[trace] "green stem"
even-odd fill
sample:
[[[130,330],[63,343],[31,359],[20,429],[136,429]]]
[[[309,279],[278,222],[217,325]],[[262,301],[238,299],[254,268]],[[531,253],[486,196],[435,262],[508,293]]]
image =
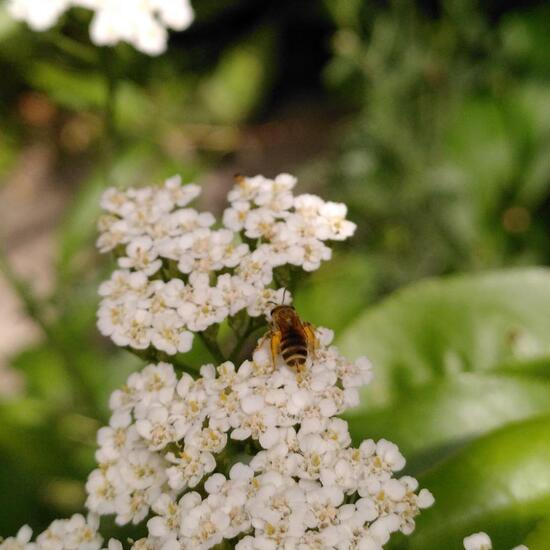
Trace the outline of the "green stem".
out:
[[[204,332],[198,332],[198,335],[201,339],[205,346],[216,361],[221,364],[226,361],[225,357],[218,344],[217,341],[210,339],[205,336]]]
[[[85,63],[93,64],[97,64],[97,58],[96,49],[73,39],[60,32],[55,32],[52,42],[54,42],[57,47],[65,53]]]
[[[249,322],[244,332],[238,339],[234,347],[229,356],[229,360],[234,363],[237,359],[242,347],[246,341],[251,335],[265,324],[263,321]]]
[[[95,398],[79,369],[75,367],[73,359],[70,352],[65,345],[62,338],[60,338],[52,326],[51,322],[47,319],[46,308],[46,303],[39,299],[34,293],[30,285],[24,280],[20,278],[12,268],[4,250],[0,248],[0,270],[22,303],[27,314],[42,331],[46,338],[59,355],[61,362],[68,376],[72,381],[74,386],[81,395],[87,409],[91,411],[95,411]]]
[[[101,48],[101,66],[105,81],[105,96],[103,109],[104,129],[105,137],[103,147],[103,160],[104,178],[107,185],[110,184],[112,164],[118,139],[117,134],[116,107],[117,101],[118,81],[114,69],[113,59],[115,54],[113,49],[105,48]]]
[[[124,349],[147,363],[151,363],[166,362],[172,364],[177,369],[186,372],[195,378],[197,375],[198,369],[184,362],[181,358],[182,353],[171,356],[165,353],[150,347],[144,350],[140,350],[127,346]]]
[[[40,301],[34,294],[29,284],[18,276],[12,268],[4,250],[0,248],[0,270],[3,274],[5,278],[17,295],[22,303],[27,313],[46,335],[49,338],[51,331],[45,315],[45,304]]]

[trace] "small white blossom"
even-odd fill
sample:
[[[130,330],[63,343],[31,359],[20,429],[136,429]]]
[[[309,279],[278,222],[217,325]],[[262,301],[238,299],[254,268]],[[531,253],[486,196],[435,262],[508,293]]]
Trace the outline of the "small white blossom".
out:
[[[51,523],[47,530],[38,535],[36,541],[36,546],[41,550],[63,550],[67,549],[92,550],[98,550],[101,548],[103,539],[97,532],[99,521],[98,517],[91,514],[86,518],[80,514],[75,514],[70,519],[64,520],[56,520]]]
[[[465,550],[492,550],[493,546],[490,537],[484,532],[480,532],[471,535],[464,538],[463,543]],[[530,550],[524,545],[519,545],[511,549],[513,550]]]
[[[9,537],[5,539],[0,542],[0,549],[5,550],[24,550],[32,548],[29,543],[32,537],[32,529],[27,525],[25,525],[20,528],[15,537]]]

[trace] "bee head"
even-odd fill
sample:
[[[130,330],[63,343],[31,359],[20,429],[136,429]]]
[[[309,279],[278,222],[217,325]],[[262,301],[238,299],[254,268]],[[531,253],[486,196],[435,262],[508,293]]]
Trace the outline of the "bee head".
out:
[[[269,304],[273,304],[275,307],[270,310],[270,316],[273,322],[277,323],[280,321],[284,321],[285,318],[289,318],[295,315],[295,311],[294,307],[290,305],[286,305],[284,302],[287,289],[285,287],[283,294],[282,303],[278,303],[271,301],[266,302]]]
[[[270,313],[272,322],[277,325],[285,324],[295,318],[296,316],[295,308],[293,306],[289,305],[280,304],[275,306]]]

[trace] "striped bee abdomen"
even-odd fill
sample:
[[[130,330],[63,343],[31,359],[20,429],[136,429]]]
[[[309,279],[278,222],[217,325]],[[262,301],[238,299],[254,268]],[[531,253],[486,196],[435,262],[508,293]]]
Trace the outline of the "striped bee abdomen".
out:
[[[307,342],[305,336],[296,331],[285,334],[281,341],[280,348],[280,352],[285,362],[288,366],[296,368],[296,367],[303,366],[306,362],[308,351]]]

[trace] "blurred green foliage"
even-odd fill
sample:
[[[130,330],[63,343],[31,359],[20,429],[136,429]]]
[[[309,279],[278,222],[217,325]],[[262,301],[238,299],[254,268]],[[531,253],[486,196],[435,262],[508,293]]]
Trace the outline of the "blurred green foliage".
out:
[[[302,175],[303,188],[348,204],[359,234],[301,286],[295,301],[304,319],[333,328],[345,353],[369,354],[375,366],[376,379],[363,396],[361,407],[348,416],[355,439],[386,437],[397,442],[409,460],[407,468],[435,493],[437,505],[421,517],[414,537],[397,539],[391,548],[459,548],[462,536],[486,529],[498,547],[506,548],[524,541],[534,550],[550,548],[550,481],[548,477],[550,394],[549,305],[550,274],[544,269],[518,268],[549,263],[550,157],[550,9],[542,2],[479,3],[468,0],[366,2],[362,0],[328,0],[303,4],[292,1],[196,0],[197,20],[187,32],[173,35],[168,54],[152,60],[123,45],[107,50],[94,49],[87,40],[87,12],[73,11],[54,30],[37,34],[13,22],[0,7],[0,51],[1,93],[0,176],[8,183],[28,144],[44,142],[54,151],[54,174],[73,184],[70,205],[59,224],[55,289],[40,300],[20,287],[28,312],[44,333],[41,341],[11,358],[11,366],[25,375],[25,394],[0,403],[0,491],[5,505],[0,516],[0,534],[9,535],[26,521],[39,531],[53,519],[82,509],[84,481],[93,464],[96,430],[106,420],[108,395],[144,362],[102,340],[95,327],[97,283],[112,269],[93,251],[99,197],[106,184],[141,185],[179,172],[186,181],[238,159],[250,128],[277,120],[286,105],[297,103],[300,111],[315,103],[335,117],[324,128],[332,145],[322,156],[283,168]],[[424,277],[465,272],[469,274],[417,283],[372,306],[382,296]],[[219,211],[219,203],[203,205]]]
[[[340,13],[341,2],[330,3],[341,25],[333,37],[335,55],[326,69],[326,79],[359,108],[348,128],[336,165],[330,172],[339,183],[338,192],[351,205],[356,218],[363,221],[364,246],[380,266],[380,284],[387,290],[425,275],[508,265],[548,262],[549,250],[545,237],[549,228],[546,212],[550,195],[550,165],[546,151],[550,145],[549,106],[550,102],[548,38],[544,24],[550,16],[547,6],[500,14],[497,21],[480,11],[474,1],[441,1],[438,17],[427,17],[420,7],[408,1],[394,1],[392,9],[376,13],[370,3],[350,2],[345,13]]]

